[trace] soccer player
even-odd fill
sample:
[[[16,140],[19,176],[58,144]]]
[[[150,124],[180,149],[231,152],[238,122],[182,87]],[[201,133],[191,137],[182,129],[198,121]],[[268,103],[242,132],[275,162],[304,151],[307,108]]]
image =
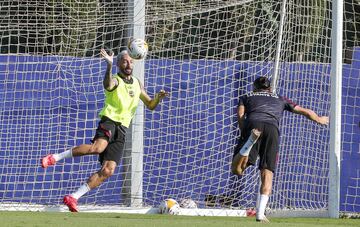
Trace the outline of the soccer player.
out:
[[[328,116],[318,116],[314,111],[302,107],[283,97],[271,92],[270,81],[265,77],[258,77],[253,84],[253,91],[246,95],[242,96],[239,100],[237,112],[238,121],[241,132],[241,137],[235,150],[231,166],[232,174],[242,175],[246,168],[251,165],[255,165],[258,156],[260,157],[259,166],[261,182],[260,189],[260,196],[257,204],[256,217],[257,221],[266,223],[269,222],[264,213],[272,188],[272,180],[276,165],[279,146],[279,122],[284,110],[303,115],[309,119],[321,125],[327,125],[329,121]]]
[[[118,74],[112,75],[111,71],[113,63],[113,53],[109,55],[103,48],[100,53],[107,63],[107,67],[103,81],[103,85],[105,90],[105,105],[99,114],[100,120],[94,137],[91,144],[83,144],[72,148],[61,153],[47,155],[41,159],[41,164],[44,169],[50,166],[55,165],[57,161],[68,158],[86,155],[99,155],[99,160],[101,164],[101,169],[91,175],[87,181],[78,190],[71,194],[64,197],[63,201],[68,207],[71,212],[78,212],[77,203],[79,198],[89,191],[97,187],[114,173],[116,166],[120,164],[120,159],[124,148],[126,127],[128,128],[137,108],[140,99],[148,109],[154,110],[161,100],[169,94],[162,89],[153,99],[147,94],[143,86],[139,80],[132,76],[133,70],[133,60],[126,50],[121,51],[117,57],[116,62],[118,69]]]

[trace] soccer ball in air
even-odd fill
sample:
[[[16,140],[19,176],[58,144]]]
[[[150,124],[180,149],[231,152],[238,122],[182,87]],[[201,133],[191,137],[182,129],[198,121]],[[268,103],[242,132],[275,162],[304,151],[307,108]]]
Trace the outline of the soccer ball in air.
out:
[[[131,39],[129,42],[127,47],[128,51],[129,54],[131,58],[138,60],[145,58],[148,52],[148,45],[146,41],[142,39],[136,38],[138,39]]]
[[[179,204],[181,208],[194,209],[198,208],[197,207],[197,205],[195,201],[189,198],[185,198],[181,200]]]
[[[169,198],[171,199],[165,199],[164,202],[163,200],[159,206],[159,213],[163,214],[178,215],[180,212],[180,207],[177,201],[173,199]]]

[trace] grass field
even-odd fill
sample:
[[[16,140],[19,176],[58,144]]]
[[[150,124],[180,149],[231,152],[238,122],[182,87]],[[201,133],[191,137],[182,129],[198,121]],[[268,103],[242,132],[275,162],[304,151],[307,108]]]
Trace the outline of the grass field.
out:
[[[121,214],[111,213],[107,214],[101,213],[77,213],[45,212],[0,212],[0,227],[46,226],[48,227],[57,226],[76,227],[80,226],[93,227],[123,227],[188,227],[221,227],[244,226],[248,227],[265,225],[260,223],[256,223],[254,218],[220,217],[208,217],[180,216],[136,214]],[[360,226],[360,219],[336,219],[314,218],[272,218],[270,224],[264,224],[267,226],[283,226],[287,227],[298,226],[311,227],[309,226],[337,227],[344,226],[351,227]]]

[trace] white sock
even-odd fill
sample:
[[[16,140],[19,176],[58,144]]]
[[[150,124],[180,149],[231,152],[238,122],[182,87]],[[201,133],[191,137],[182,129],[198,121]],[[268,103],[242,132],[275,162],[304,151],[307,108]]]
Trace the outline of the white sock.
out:
[[[54,154],[53,156],[56,161],[63,160],[61,159],[73,157],[72,153],[72,149],[69,150],[67,150],[63,152],[58,154]]]
[[[262,220],[265,216],[265,211],[269,198],[269,196],[264,194],[261,194],[260,196],[260,200],[258,205],[257,208],[256,215],[256,219]]]
[[[87,183],[83,184],[83,185],[79,187],[77,191],[71,194],[72,197],[76,199],[78,199],[86,193],[90,191],[90,189]]]
[[[251,150],[251,149],[257,140],[254,140],[251,135],[250,135],[248,139],[244,145],[242,147],[239,152],[242,156],[248,156]]]
[[[260,196],[260,192],[257,196],[256,205],[256,209],[259,207],[261,195]]]

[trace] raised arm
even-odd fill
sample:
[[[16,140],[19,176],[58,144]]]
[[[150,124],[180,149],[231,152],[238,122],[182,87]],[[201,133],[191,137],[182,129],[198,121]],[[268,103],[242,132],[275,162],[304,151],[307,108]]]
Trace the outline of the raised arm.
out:
[[[110,56],[104,49],[101,49],[100,53],[102,57],[107,63],[107,67],[104,78],[103,83],[104,88],[109,91],[111,91],[114,87],[118,85],[118,81],[114,78],[112,76],[112,69],[113,59],[114,53],[112,52]]]
[[[319,116],[313,111],[309,109],[304,108],[300,106],[295,106],[295,108],[293,110],[294,113],[302,115],[315,122],[322,125],[328,125],[329,121],[329,117],[325,116]]]
[[[140,82],[141,89],[141,93],[140,98],[148,109],[150,110],[154,110],[157,106],[161,100],[167,96],[169,96],[169,93],[163,90],[160,90],[157,94],[156,93],[154,98],[151,98],[146,92],[143,85]]]

